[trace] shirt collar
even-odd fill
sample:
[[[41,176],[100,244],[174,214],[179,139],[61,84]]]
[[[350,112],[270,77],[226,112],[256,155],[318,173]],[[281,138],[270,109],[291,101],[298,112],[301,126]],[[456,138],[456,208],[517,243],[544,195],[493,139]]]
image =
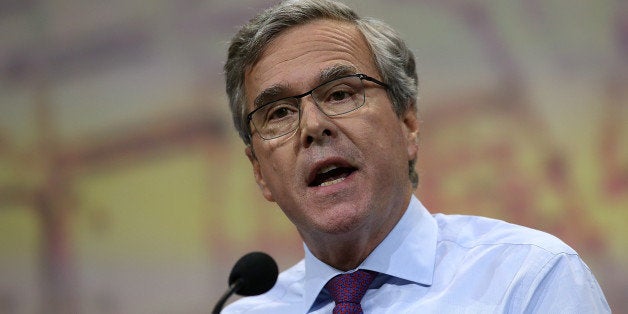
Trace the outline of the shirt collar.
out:
[[[410,203],[406,211],[397,224],[386,237],[364,261],[356,268],[371,270],[427,286],[432,284],[437,238],[437,226],[435,220],[417,198],[413,194]],[[324,263],[315,257],[304,243],[305,258],[304,307],[304,314],[308,311],[328,280],[343,272],[336,269]]]

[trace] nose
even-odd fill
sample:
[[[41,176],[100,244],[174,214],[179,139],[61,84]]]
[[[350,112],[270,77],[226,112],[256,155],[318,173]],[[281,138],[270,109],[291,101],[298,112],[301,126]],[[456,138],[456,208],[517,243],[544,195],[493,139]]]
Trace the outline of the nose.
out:
[[[301,143],[304,147],[308,147],[314,144],[324,144],[337,134],[337,128],[331,118],[321,111],[311,97],[307,97],[302,99],[301,108],[300,135],[300,139]]]

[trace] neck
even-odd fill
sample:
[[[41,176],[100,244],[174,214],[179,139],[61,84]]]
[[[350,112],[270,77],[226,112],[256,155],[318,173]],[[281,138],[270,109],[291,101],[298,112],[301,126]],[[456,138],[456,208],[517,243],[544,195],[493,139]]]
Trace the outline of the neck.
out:
[[[392,211],[390,215],[384,220],[380,220],[376,217],[369,217],[369,220],[354,230],[339,234],[317,233],[306,233],[299,230],[302,238],[314,256],[323,262],[341,271],[347,271],[357,268],[373,251],[385,238],[395,226],[406,211],[410,198],[408,198],[403,208]]]

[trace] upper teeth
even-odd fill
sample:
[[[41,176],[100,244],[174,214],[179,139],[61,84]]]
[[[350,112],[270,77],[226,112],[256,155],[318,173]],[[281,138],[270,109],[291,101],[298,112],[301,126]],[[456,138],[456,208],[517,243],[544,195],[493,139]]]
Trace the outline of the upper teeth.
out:
[[[330,165],[325,167],[324,167],[319,170],[318,172],[319,174],[321,173],[325,173],[335,169],[339,167],[335,166],[336,165]]]

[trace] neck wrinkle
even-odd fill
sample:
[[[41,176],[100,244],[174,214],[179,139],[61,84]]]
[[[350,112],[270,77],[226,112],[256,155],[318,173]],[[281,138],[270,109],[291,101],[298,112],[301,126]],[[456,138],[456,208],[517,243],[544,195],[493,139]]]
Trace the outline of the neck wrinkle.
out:
[[[366,222],[361,226],[355,230],[341,234],[307,234],[298,229],[301,237],[314,256],[326,264],[341,271],[347,271],[355,269],[369,256],[391,231],[401,218],[408,207],[411,196],[408,196],[401,210],[396,210],[394,219],[388,219],[385,224],[380,226],[374,233],[368,226],[379,226],[376,222]]]

